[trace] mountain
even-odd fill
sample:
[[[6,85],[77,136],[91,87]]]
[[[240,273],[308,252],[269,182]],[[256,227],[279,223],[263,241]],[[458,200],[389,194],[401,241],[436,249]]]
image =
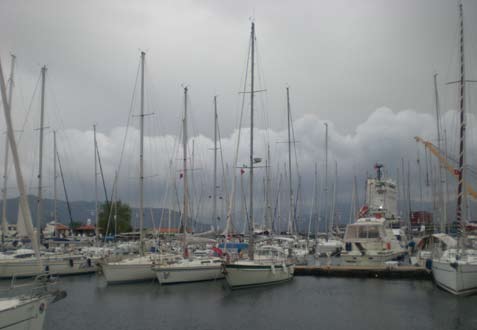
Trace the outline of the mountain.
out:
[[[180,213],[176,211],[163,208],[146,208],[144,214],[144,228],[163,227],[168,227],[170,218],[170,226],[177,229],[180,225]],[[86,223],[89,218],[94,224],[95,214],[95,202],[89,201],[72,201],[70,204],[72,222]],[[12,198],[7,200],[7,218],[9,223],[16,223],[18,215],[19,198]],[[59,222],[69,226],[71,221],[66,201],[57,200],[57,214]],[[54,200],[50,199],[43,199],[43,224],[53,220]],[[36,196],[29,195],[28,198],[33,223],[36,224],[37,214],[37,200]],[[131,206],[132,214],[131,224],[135,228],[139,228],[139,210]],[[205,231],[210,229],[210,225],[199,222],[194,222],[193,227],[195,232]],[[0,202],[0,212],[3,212],[3,203]],[[163,216],[163,222],[160,221]]]

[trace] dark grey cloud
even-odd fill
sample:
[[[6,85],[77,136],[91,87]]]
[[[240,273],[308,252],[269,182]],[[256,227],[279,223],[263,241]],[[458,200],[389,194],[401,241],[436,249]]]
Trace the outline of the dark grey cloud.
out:
[[[146,109],[156,114],[148,118],[146,126],[147,168],[149,175],[147,200],[150,205],[159,204],[168,183],[168,161],[179,157],[174,149],[179,132],[182,107],[182,83],[190,85],[191,131],[197,148],[198,182],[210,180],[212,120],[212,96],[219,94],[219,110],[224,156],[231,169],[241,97],[242,82],[246,59],[251,16],[255,17],[259,52],[259,87],[268,89],[259,96],[257,119],[260,130],[257,141],[258,153],[265,154],[264,141],[272,143],[272,159],[275,164],[284,164],[284,145],[275,143],[286,139],[285,87],[290,84],[300,167],[309,192],[314,163],[323,161],[323,122],[330,122],[330,153],[339,163],[340,180],[344,181],[343,195],[349,193],[349,181],[353,174],[363,175],[375,161],[383,161],[392,172],[399,166],[401,157],[414,160],[417,151],[412,137],[418,133],[433,139],[434,123],[433,73],[439,72],[442,111],[456,109],[456,87],[443,85],[457,78],[458,13],[457,2],[441,0],[406,1],[239,1],[52,1],[3,0],[0,4],[0,57],[7,73],[9,52],[17,54],[18,62],[14,101],[15,122],[18,128],[28,118],[21,142],[24,170],[29,178],[31,192],[35,191],[35,174],[39,97],[37,92],[28,117],[27,112],[41,65],[48,64],[47,93],[47,141],[46,154],[51,153],[51,130],[59,129],[60,145],[74,200],[92,198],[92,124],[97,123],[106,174],[110,184],[117,166],[139,63],[139,49],[146,50]],[[123,169],[120,196],[134,203],[138,200],[135,182],[137,168],[137,119],[132,117]],[[473,62],[477,53],[477,21],[473,17],[477,11],[477,2],[464,0],[468,79],[477,79]],[[449,136],[455,133],[456,117],[448,115]],[[246,162],[247,147],[242,143],[240,163]],[[49,189],[51,194],[51,164],[48,160]],[[475,95],[475,87],[469,87],[469,96]],[[136,94],[134,112],[138,110]],[[264,131],[269,122],[271,132]]]

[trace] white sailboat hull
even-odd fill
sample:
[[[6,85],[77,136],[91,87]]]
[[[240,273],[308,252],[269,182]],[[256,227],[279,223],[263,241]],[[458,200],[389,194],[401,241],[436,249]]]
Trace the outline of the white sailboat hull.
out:
[[[48,297],[39,297],[21,301],[13,302],[14,298],[9,300],[0,300],[0,329],[5,330],[39,330],[43,329],[44,320],[48,304]]]
[[[157,278],[160,284],[170,284],[181,283],[194,282],[215,280],[224,278],[222,271],[222,266],[219,264],[217,265],[201,267],[194,266],[196,267],[158,267],[154,270],[156,270]]]
[[[436,285],[445,290],[456,295],[462,295],[471,294],[477,292],[477,264],[461,263],[456,262],[452,263],[448,261],[433,260],[432,267],[432,272]]]
[[[233,264],[225,265],[225,277],[229,286],[233,289],[276,284],[291,280],[293,277],[294,269],[294,265],[290,264],[284,266],[283,264],[265,265],[255,265],[252,263],[237,263]]]
[[[0,278],[11,278],[14,276],[18,278],[23,277],[33,277],[45,272],[54,275],[70,275],[77,274],[94,273],[96,270],[96,260],[91,258],[89,259],[80,258],[82,259],[64,257],[66,258],[53,258],[55,259],[48,258],[42,259],[43,267],[40,273],[37,260],[32,258],[11,260],[0,260]]]
[[[103,274],[108,284],[115,284],[132,282],[149,281],[154,280],[156,276],[155,272],[152,269],[152,262],[148,260],[148,261],[137,263],[124,263],[120,262],[114,263],[105,263],[101,265]]]

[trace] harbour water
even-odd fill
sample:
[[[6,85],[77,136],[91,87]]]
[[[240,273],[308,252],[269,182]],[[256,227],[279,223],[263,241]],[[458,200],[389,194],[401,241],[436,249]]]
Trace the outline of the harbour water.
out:
[[[233,291],[228,290],[225,281],[209,282],[182,285],[160,286],[157,282],[107,286],[101,278],[92,276],[61,277],[62,286],[67,290],[68,296],[58,304],[52,304],[48,310],[45,329],[51,330],[102,329],[190,329],[203,330],[210,329],[239,330],[266,329],[339,329],[354,330],[377,329],[462,330],[477,329],[477,315],[475,311],[477,296],[457,297],[440,290],[430,281],[333,278],[307,276],[294,278],[291,282],[275,286]]]

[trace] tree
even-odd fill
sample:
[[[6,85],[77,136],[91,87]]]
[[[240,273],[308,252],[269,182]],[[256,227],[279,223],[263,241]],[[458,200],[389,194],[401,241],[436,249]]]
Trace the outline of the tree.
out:
[[[114,233],[116,230],[116,234],[132,231],[131,220],[131,208],[127,204],[117,201],[113,203],[111,210],[111,202],[106,202],[101,205],[100,210],[98,215],[99,221],[99,229],[102,234],[106,234],[106,229],[108,233]],[[108,220],[110,219],[110,223],[108,228]],[[110,218],[110,213],[110,211],[112,214]]]

